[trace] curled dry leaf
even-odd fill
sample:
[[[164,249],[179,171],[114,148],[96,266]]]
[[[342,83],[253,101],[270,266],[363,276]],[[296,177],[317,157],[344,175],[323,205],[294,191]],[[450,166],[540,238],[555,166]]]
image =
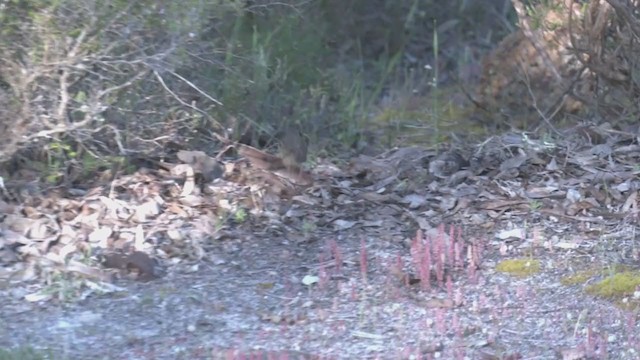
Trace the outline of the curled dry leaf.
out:
[[[516,229],[505,230],[501,231],[496,234],[496,237],[501,240],[514,239],[521,239],[519,240],[525,239],[526,235],[525,229],[521,228],[514,228]]]
[[[376,203],[383,203],[390,200],[393,196],[390,194],[381,194],[377,192],[365,192],[358,195],[360,198]]]
[[[310,275],[305,275],[302,280],[302,284],[308,286],[318,283],[320,279],[318,276]]]
[[[359,222],[354,221],[350,221],[339,219],[334,221],[335,228],[338,230],[344,230],[349,229],[356,225]]]
[[[455,197],[446,197],[442,198],[439,205],[439,209],[445,212],[449,210],[451,210],[455,208],[458,201],[459,200]]]
[[[109,239],[113,232],[112,228],[106,226],[102,226],[89,233],[88,237],[88,241],[95,244],[100,247],[105,248],[107,247],[107,240]]]
[[[406,195],[403,199],[404,203],[408,204],[409,208],[412,209],[416,209],[426,204],[427,200],[425,196],[420,195],[416,194],[409,194],[411,195]]]
[[[161,212],[161,208],[159,203],[154,199],[149,199],[141,204],[135,207],[134,213],[137,221],[140,222],[144,222],[157,216]]]
[[[639,212],[638,211],[638,193],[637,191],[633,191],[627,198],[624,204],[623,203],[622,211],[626,213],[631,211],[635,213]]]
[[[175,166],[172,170],[172,173],[179,175],[183,175],[187,178],[182,188],[180,195],[183,197],[192,194],[195,189],[195,172],[191,165],[185,164]]]

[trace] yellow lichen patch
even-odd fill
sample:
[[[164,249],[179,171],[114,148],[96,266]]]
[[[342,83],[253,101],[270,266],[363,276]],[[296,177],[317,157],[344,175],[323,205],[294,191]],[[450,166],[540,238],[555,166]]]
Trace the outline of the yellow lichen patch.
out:
[[[640,272],[636,271],[627,271],[612,275],[595,284],[591,285],[586,288],[586,292],[593,295],[609,298],[616,298],[628,295],[632,295],[636,289],[640,284]]]
[[[586,271],[581,271],[575,274],[566,276],[560,280],[561,284],[568,286],[583,284],[587,282],[591,278],[599,273],[595,270],[584,270]]]
[[[600,267],[594,267],[579,271],[574,274],[563,277],[560,281],[562,285],[570,286],[584,284],[591,279],[597,277],[601,277],[608,276],[613,274],[625,272],[633,270],[628,266],[618,264],[614,264],[608,266],[604,269]]]
[[[497,271],[506,273],[518,276],[526,276],[534,274],[540,272],[540,264],[538,260],[528,259],[508,259],[510,260],[505,260],[497,264],[496,269]]]

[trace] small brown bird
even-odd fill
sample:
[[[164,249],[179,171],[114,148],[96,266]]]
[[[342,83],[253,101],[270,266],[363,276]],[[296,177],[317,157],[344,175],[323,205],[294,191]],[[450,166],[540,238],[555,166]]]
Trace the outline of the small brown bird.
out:
[[[278,156],[270,154],[266,152],[244,144],[236,144],[237,149],[239,154],[249,160],[252,166],[255,168],[272,172],[277,175],[288,179],[298,185],[306,186],[313,184],[313,179],[312,175],[303,169],[302,164],[307,160],[307,141],[305,136],[296,128],[288,128],[275,135],[279,143],[279,152]]]
[[[307,157],[308,145],[307,140],[305,137],[297,127],[288,127],[279,134],[278,138],[280,142],[279,151],[285,167],[289,169],[298,168],[306,161]]]
[[[158,277],[160,273],[156,260],[145,253],[140,251],[135,251],[130,254],[112,253],[101,256],[101,261],[104,267],[109,268],[118,269],[122,271],[128,271],[133,270],[137,272],[136,279],[144,281],[148,281]]]

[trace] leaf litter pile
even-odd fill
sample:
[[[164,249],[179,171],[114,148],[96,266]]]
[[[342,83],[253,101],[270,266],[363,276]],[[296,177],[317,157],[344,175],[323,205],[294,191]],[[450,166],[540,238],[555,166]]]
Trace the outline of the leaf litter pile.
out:
[[[583,126],[567,132],[561,143],[514,133],[492,138],[474,146],[437,150],[418,147],[396,148],[376,157],[358,156],[339,166],[326,159],[294,171],[271,165],[278,157],[242,146],[238,158],[213,159],[198,151],[181,151],[175,163],[150,162],[131,175],[118,175],[101,188],[38,192],[11,179],[3,179],[0,207],[0,348],[26,346],[51,351],[55,358],[166,359],[596,359],[600,358],[633,359],[640,357],[640,330],[636,323],[639,277],[635,229],[637,219],[640,149],[636,136],[608,128]]]

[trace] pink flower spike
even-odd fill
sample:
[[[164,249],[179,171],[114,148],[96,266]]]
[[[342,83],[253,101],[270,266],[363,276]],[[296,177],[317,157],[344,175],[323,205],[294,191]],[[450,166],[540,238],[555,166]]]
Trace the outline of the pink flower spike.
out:
[[[337,243],[334,239],[332,239],[328,241],[328,243],[330,252],[334,259],[335,267],[337,273],[341,273],[342,272],[342,268],[343,258],[342,254]]]
[[[449,266],[453,267],[455,263],[454,260],[454,250],[456,241],[455,238],[455,229],[453,225],[450,226],[449,237],[449,242],[447,248],[447,257],[446,261]]]
[[[590,324],[587,328],[587,335],[585,347],[586,347],[586,352],[588,356],[592,356],[593,355],[595,350],[595,346],[593,330]]]
[[[457,289],[459,290],[455,291],[454,299],[454,303],[456,306],[460,306],[463,305],[464,301],[464,296],[461,289]]]
[[[437,308],[436,310],[435,319],[436,331],[441,335],[446,335],[445,311],[443,308]]]
[[[432,261],[430,247],[428,242],[424,249],[423,259],[420,265],[420,274],[421,286],[423,290],[431,290],[431,284],[430,280],[431,276]]]
[[[630,343],[633,343],[636,337],[635,334],[636,320],[636,316],[637,315],[632,312],[628,312],[630,313],[627,313],[627,318],[626,325],[627,323],[628,340],[626,340]]]
[[[441,254],[435,254],[436,258],[436,276],[438,283],[438,284],[441,288],[444,284],[444,272],[445,268],[444,261],[444,253],[439,253]]]
[[[360,250],[360,268],[363,280],[366,285],[367,282],[367,276],[368,268],[367,259],[366,244],[364,239],[361,239]]]
[[[455,335],[458,339],[462,339],[463,337],[463,331],[462,326],[461,326],[459,317],[455,314],[454,315],[452,319],[452,329]]]
[[[455,241],[453,248],[454,250],[453,261],[454,267],[458,268],[459,269],[463,268],[462,252],[463,246],[462,242],[458,240],[459,241]]]
[[[467,269],[468,277],[469,280],[471,284],[475,285],[478,283],[478,279],[477,274],[476,267],[470,264]]]

